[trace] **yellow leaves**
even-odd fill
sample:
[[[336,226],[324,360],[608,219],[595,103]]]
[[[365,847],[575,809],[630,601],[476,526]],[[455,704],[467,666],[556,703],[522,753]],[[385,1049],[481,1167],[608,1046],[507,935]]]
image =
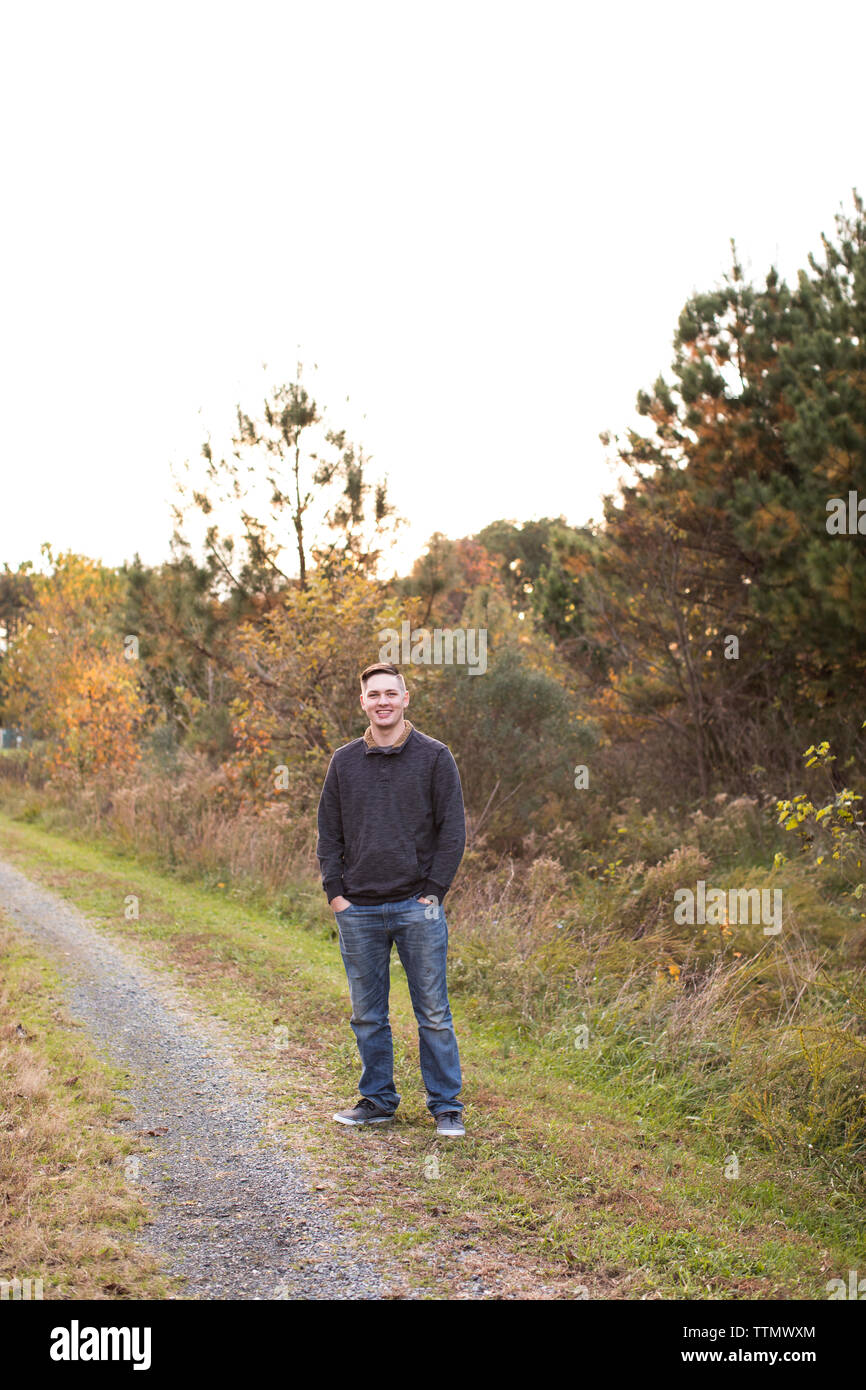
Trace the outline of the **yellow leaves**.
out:
[[[835,761],[835,755],[830,754],[830,746],[829,742],[825,740],[820,743],[816,746],[811,744],[802,756],[807,760],[806,767],[811,766],[819,761],[823,764]]]
[[[66,688],[62,695],[63,729],[59,730],[54,761],[58,771],[82,776],[108,769],[121,770],[130,768],[141,758],[137,743],[137,733],[144,711],[144,702],[129,665],[111,654],[97,650],[85,656],[79,669],[66,672]]]
[[[794,797],[793,801],[785,800],[779,800],[776,804],[778,815],[778,824],[783,825],[786,830],[792,830],[797,828],[814,813],[815,809],[811,801],[806,800],[804,793]]]
[[[798,834],[805,850],[817,841],[816,848],[823,842],[822,853],[816,855],[815,867],[823,866],[829,856],[832,861],[850,866],[855,859],[858,871],[861,865],[864,823],[860,807],[864,797],[847,786],[841,789],[822,807],[816,808],[803,792],[789,800],[777,800],[778,823]],[[808,768],[817,764],[827,768],[835,760],[828,741],[824,740],[817,745],[811,745],[804,754]]]
[[[9,705],[16,717],[53,742],[53,767],[57,777],[76,779],[108,768],[125,770],[140,759],[136,736],[147,707],[139,683],[138,662],[124,659],[123,637],[118,622],[125,594],[123,577],[84,557],[68,554],[58,557],[54,573],[35,577],[35,600],[28,625],[10,645],[4,673]]]
[[[658,984],[677,984],[680,982],[681,970],[681,966],[674,962],[669,963],[665,966],[663,962],[656,960],[655,965],[656,974],[655,977]]]
[[[327,579],[313,572],[307,590],[288,589],[262,620],[241,626],[235,635],[232,677],[246,698],[233,701],[231,709],[235,749],[223,767],[237,802],[257,814],[282,813],[282,802],[315,795],[331,751],[360,733],[365,722],[359,707],[359,671],[379,658],[387,629],[400,633],[402,621],[408,620],[411,628],[420,626],[421,599],[383,602],[379,585],[346,568]],[[410,694],[425,684],[429,674],[421,667],[411,669]],[[286,783],[275,789],[273,774],[277,764],[286,766]]]

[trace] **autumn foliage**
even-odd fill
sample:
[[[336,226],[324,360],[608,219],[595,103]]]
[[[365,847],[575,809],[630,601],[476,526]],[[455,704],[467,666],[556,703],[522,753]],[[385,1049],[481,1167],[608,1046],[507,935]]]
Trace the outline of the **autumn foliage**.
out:
[[[866,556],[863,533],[833,535],[825,525],[829,498],[866,497],[866,216],[856,194],[854,217],[837,217],[837,235],[791,288],[771,267],[762,286],[747,284],[736,259],[720,285],[690,298],[679,315],[670,374],[636,397],[649,431],[613,439],[626,481],[605,503],[602,525],[573,527],[564,517],[492,521],[471,537],[434,533],[406,575],[383,580],[375,564],[392,512],[339,432],[325,437],[339,455],[327,463],[303,446],[319,415],[305,389],[278,388],[259,423],[240,410],[237,452],[219,463],[206,444],[204,490],[189,493],[210,521],[202,565],[188,552],[152,569],[136,561],[116,571],[74,554],[58,556],[51,574],[1,576],[0,620],[8,638],[2,660],[3,720],[43,744],[55,779],[127,774],[140,759],[204,755],[227,809],[309,811],[331,750],[361,732],[357,673],[378,656],[385,628],[484,627],[489,637],[489,668],[483,678],[412,664],[412,708],[465,760],[468,809],[510,844],[559,818],[579,817],[567,764],[581,761],[581,741],[595,749],[596,776],[612,797],[763,793],[768,775],[792,776],[816,715],[843,759],[853,757],[858,733],[849,698],[866,680]],[[257,469],[274,490],[261,515],[239,502],[238,544],[212,521],[215,498],[240,498]],[[338,542],[315,544],[312,518],[321,512]]]
[[[122,608],[124,581],[116,572],[86,558],[70,553],[58,555],[53,573],[34,577],[34,593],[27,624],[21,629],[2,666],[6,721],[25,726],[34,737],[48,742],[47,764],[52,777],[62,783],[79,783],[103,771],[124,775],[142,758],[138,737],[147,711],[139,686],[135,659],[127,658],[122,634],[117,631],[117,617]]]

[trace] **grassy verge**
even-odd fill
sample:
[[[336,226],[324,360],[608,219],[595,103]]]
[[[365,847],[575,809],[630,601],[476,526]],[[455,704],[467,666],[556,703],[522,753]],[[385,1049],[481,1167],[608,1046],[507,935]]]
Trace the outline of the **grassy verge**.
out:
[[[134,940],[151,960],[172,971],[196,1000],[234,1026],[245,1062],[268,1075],[275,1123],[288,1146],[309,1164],[321,1200],[360,1229],[372,1228],[412,1276],[416,1269],[444,1296],[459,1295],[469,1281],[507,1297],[824,1298],[827,1280],[866,1263],[862,1221],[850,1195],[837,1192],[825,1171],[785,1168],[775,1156],[739,1144],[735,1179],[728,1149],[704,1115],[687,1116],[670,1077],[635,1086],[593,1063],[592,1049],[578,1050],[567,1032],[532,1035],[510,1014],[451,991],[463,1067],[468,1137],[463,1143],[434,1139],[417,1063],[417,1033],[402,970],[395,959],[392,971],[392,1014],[397,1085],[403,1096],[399,1123],[366,1133],[333,1126],[330,1113],[356,1093],[358,1065],[342,964],[331,929],[303,927],[237,891],[195,886],[105,844],[92,846],[0,816],[0,854],[79,906],[100,929]],[[139,916],[126,916],[131,897]]]
[[[58,980],[50,964],[0,915],[0,1189],[0,1280],[6,1281],[5,1298],[83,1299],[164,1298],[169,1287],[154,1261],[142,1252],[137,1236],[149,1214],[132,1181],[136,1140],[114,1133],[111,1125],[126,1110],[116,1093],[123,1076],[97,1059],[79,1028],[62,1007]]]

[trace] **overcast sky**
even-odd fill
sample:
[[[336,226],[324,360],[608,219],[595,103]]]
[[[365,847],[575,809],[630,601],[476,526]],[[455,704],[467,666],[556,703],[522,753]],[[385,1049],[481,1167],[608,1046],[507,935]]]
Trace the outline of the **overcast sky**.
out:
[[[403,569],[435,530],[466,536],[494,519],[564,514],[574,525],[601,516],[600,496],[613,485],[598,432],[633,425],[635,394],[669,366],[677,317],[690,293],[711,289],[728,269],[733,235],[748,275],[761,283],[771,262],[790,280],[866,182],[863,95],[866,7],[858,3],[582,3],[374,0],[257,3],[39,4],[4,5],[0,92],[3,121],[2,318],[3,457],[0,562],[39,561],[42,541],[118,564],[138,551],[151,564],[168,557],[172,466],[196,457],[206,432],[225,439],[238,401],[253,411],[272,382],[293,380],[298,360],[327,422],[365,449],[372,476],[388,474],[392,499],[409,521],[393,563]]]

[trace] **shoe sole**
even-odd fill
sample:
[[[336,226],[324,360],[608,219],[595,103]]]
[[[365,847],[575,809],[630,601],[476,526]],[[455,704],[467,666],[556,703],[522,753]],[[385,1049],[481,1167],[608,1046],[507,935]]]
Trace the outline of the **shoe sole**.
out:
[[[465,1137],[465,1130],[456,1131],[454,1130],[442,1130],[437,1128],[436,1133],[442,1137]]]
[[[359,1126],[367,1124],[371,1124],[387,1122],[394,1119],[394,1115],[389,1115],[360,1120],[350,1119],[339,1114],[334,1114],[333,1119],[337,1122],[351,1126]]]

